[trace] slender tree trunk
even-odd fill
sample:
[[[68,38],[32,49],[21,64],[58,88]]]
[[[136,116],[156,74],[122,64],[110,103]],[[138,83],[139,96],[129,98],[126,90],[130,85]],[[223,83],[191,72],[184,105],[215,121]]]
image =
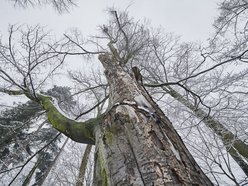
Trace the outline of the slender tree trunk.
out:
[[[210,181],[204,174],[195,161],[183,143],[180,137],[177,133],[168,119],[146,92],[137,82],[118,65],[114,58],[106,55],[99,55],[99,59],[102,63],[105,69],[105,73],[110,87],[110,107],[104,118],[102,125],[98,125],[95,131],[96,141],[95,168],[93,185],[111,185],[115,186],[122,185],[154,185],[158,186],[165,185],[213,185]]]
[[[57,154],[54,160],[53,161],[53,162],[48,168],[46,171],[47,172],[43,175],[41,180],[39,180],[39,185],[42,186],[43,184],[46,180],[49,174],[52,169],[56,164],[56,163],[64,149],[69,139],[68,137],[63,144],[61,148]]]
[[[92,147],[92,145],[88,144],[85,149],[83,156],[82,161],[80,166],[78,179],[76,183],[76,186],[83,186],[85,176],[86,172],[86,170],[88,162],[89,157]]]
[[[32,169],[31,169],[29,173],[26,177],[23,183],[22,182],[22,186],[26,186],[29,185],[30,182],[32,177],[35,172],[35,171],[40,164],[41,164],[44,159],[44,155],[40,156],[39,157]]]
[[[248,145],[246,144],[230,131],[228,129],[227,130],[223,124],[216,120],[200,108],[197,108],[187,100],[184,97],[169,86],[165,86],[167,87],[163,89],[168,93],[174,98],[188,108],[200,119],[206,124],[206,126],[210,128],[213,132],[219,136],[223,143],[226,149],[232,157],[240,167],[247,176],[248,176],[248,164],[246,163],[248,160]]]

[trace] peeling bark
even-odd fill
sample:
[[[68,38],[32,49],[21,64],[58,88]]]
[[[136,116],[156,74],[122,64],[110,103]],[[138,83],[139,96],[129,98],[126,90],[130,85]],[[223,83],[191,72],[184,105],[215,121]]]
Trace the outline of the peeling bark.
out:
[[[97,126],[95,131],[96,141],[94,185],[158,185],[213,185],[210,181],[204,174],[188,151],[177,133],[168,119],[142,87],[128,74],[124,71],[114,58],[107,54],[98,56],[105,69],[105,73],[110,86],[110,92],[111,106],[103,119],[103,123]]]

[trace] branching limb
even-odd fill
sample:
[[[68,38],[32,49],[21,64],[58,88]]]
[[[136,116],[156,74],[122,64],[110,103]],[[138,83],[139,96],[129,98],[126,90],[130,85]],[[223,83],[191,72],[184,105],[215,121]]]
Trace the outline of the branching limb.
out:
[[[96,105],[84,112],[79,114],[76,118],[76,120],[82,116],[89,113],[90,112],[98,107],[106,101],[109,97],[110,96],[106,96],[103,100],[97,103]]]
[[[236,60],[241,60],[243,57],[248,51],[248,50],[245,51],[240,54],[240,55],[233,57],[232,58],[219,63],[205,70],[199,72],[195,74],[182,79],[176,82],[168,82],[157,84],[144,84],[145,86],[150,87],[160,87],[170,85],[178,85],[180,83],[193,78],[198,77],[198,76],[206,73],[213,70],[218,67],[230,62],[232,62]]]
[[[62,110],[61,112],[54,101],[53,103],[53,98],[45,95],[40,94],[36,94],[38,100],[34,99],[32,100],[38,102],[46,112],[46,114],[50,123],[51,123],[53,127],[67,136],[73,140],[77,142],[88,144],[93,144],[95,143],[94,130],[95,125],[99,124],[101,122],[104,115],[100,115],[99,117],[92,119],[90,119],[84,122],[79,122],[75,120],[69,119],[67,116],[63,115]],[[25,94],[28,98],[32,99],[27,92],[11,90],[0,89],[0,92],[7,93],[11,95],[20,95]]]

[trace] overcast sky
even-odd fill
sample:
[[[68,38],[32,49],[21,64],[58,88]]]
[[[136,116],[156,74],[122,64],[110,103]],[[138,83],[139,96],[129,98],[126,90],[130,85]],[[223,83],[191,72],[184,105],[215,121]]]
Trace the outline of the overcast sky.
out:
[[[133,17],[138,20],[145,18],[151,21],[151,25],[155,27],[160,26],[164,27],[166,31],[173,32],[178,35],[181,35],[184,41],[193,41],[204,40],[208,37],[210,32],[213,30],[212,25],[214,19],[217,15],[217,3],[221,0],[153,0],[155,1],[147,0],[89,0],[91,1],[80,0],[78,6],[73,8],[70,13],[65,13],[60,15],[51,8],[45,7],[23,9],[19,7],[13,7],[9,0],[0,0],[0,31],[2,34],[6,31],[9,24],[21,24],[25,23],[33,25],[39,24],[62,34],[67,29],[73,27],[77,27],[86,35],[93,35],[99,24],[103,24],[107,20],[107,15],[104,11],[107,7],[111,7],[113,6],[119,9],[123,10],[129,6],[128,10]]]
[[[217,15],[217,3],[221,0],[153,0],[155,1],[147,0],[87,0],[80,0],[78,6],[73,8],[70,13],[65,13],[61,15],[57,13],[49,6],[24,9],[19,7],[13,7],[9,0],[0,0],[0,34],[5,35],[9,24],[24,24],[46,26],[48,30],[51,30],[60,37],[68,28],[79,28],[85,36],[92,35],[96,33],[98,25],[106,23],[107,15],[104,11],[108,7],[116,7],[117,9],[124,10],[128,7],[129,14],[137,20],[148,19],[153,27],[162,26],[167,32],[171,32],[182,36],[182,40],[187,41],[193,41],[206,40],[209,36],[209,35],[213,30],[212,24],[214,19]],[[2,96],[0,98],[0,103],[6,103],[10,101],[8,100],[15,101],[12,96],[9,100]],[[84,68],[82,63],[76,67],[78,68]],[[63,80],[63,86],[66,81]]]

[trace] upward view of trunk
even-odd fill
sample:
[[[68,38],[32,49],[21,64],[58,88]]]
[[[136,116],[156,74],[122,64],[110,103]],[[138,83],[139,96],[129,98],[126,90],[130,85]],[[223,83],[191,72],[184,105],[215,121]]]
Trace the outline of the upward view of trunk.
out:
[[[106,9],[111,19],[98,27],[98,34],[87,39],[78,29],[69,30],[59,38],[40,26],[10,25],[7,32],[0,39],[0,95],[18,96],[18,103],[30,99],[25,103],[17,104],[8,97],[0,101],[1,107],[0,129],[2,129],[0,140],[1,170],[1,184],[29,185],[35,181],[34,185],[44,185],[52,180],[59,180],[61,175],[54,179],[52,171],[67,142],[67,139],[60,149],[59,141],[55,141],[61,133],[73,141],[87,145],[75,183],[76,186],[88,185],[103,186],[213,186],[207,175],[209,175],[217,185],[224,183],[228,184],[245,185],[248,180],[248,145],[244,139],[245,128],[242,133],[239,126],[244,126],[247,119],[246,103],[248,68],[244,65],[248,62],[246,13],[248,9],[244,0],[240,4],[238,0],[231,0],[220,3],[221,11],[214,24],[216,30],[206,44],[180,41],[179,37],[171,33],[163,33],[163,28],[154,29],[145,21],[137,21],[128,15],[128,10],[117,11],[113,8]],[[183,108],[191,111],[195,117],[206,125],[202,128],[192,128],[198,135],[189,136],[188,140],[201,140],[203,147],[196,147],[197,143],[193,144],[191,149],[197,150],[198,159],[203,160],[207,174],[203,172],[192,156],[172,124],[149,94],[144,86],[162,89],[161,99],[169,94],[173,99],[181,103]],[[219,110],[222,120],[207,112],[203,105],[199,107],[175,89],[174,85],[181,86],[192,98],[201,98],[186,86],[190,81],[196,87],[207,86],[219,101],[214,108]],[[40,0],[31,5],[51,3],[59,12],[66,11],[74,1],[70,0]],[[140,70],[134,64],[141,66],[152,85],[143,84]],[[70,60],[81,56],[86,62],[81,68]],[[102,76],[102,69],[95,64],[91,69],[96,54],[103,67],[106,78]],[[54,132],[46,125],[49,124],[60,133],[50,139]],[[92,163],[90,153],[94,144],[94,163]],[[30,5],[32,1],[16,0],[13,2],[31,2],[18,4]],[[235,172],[238,166],[231,160],[235,160],[246,176],[242,172]],[[229,122],[229,126],[224,122],[227,117],[239,124]],[[94,176],[87,168],[94,164]],[[64,80],[63,87],[55,85]],[[66,179],[66,184],[70,184],[72,179]],[[159,94],[155,88],[151,90]],[[225,92],[219,97],[215,95]],[[75,120],[71,117],[77,114]],[[74,161],[75,157],[67,160]],[[210,130],[203,131],[206,127]],[[68,77],[64,74],[68,71]],[[169,82],[168,78],[174,81]]]
[[[187,100],[179,93],[177,92],[169,86],[165,86],[167,87],[163,89],[168,93],[174,98],[188,108],[200,119],[206,124],[206,126],[210,128],[213,132],[219,136],[223,143],[227,151],[232,157],[240,167],[247,176],[248,176],[248,165],[245,160],[248,160],[248,145],[236,137],[232,132],[225,128],[225,126],[221,123],[206,113],[206,112],[199,108],[197,108]]]
[[[115,59],[107,54],[98,56],[105,69],[105,73],[110,87],[110,106],[103,119],[102,124],[95,127],[96,144],[95,167],[93,185],[111,185],[115,186],[122,185],[154,185],[158,186],[165,185],[213,185],[197,164],[183,143],[180,137],[177,133],[168,119],[138,82],[121,68]]]

